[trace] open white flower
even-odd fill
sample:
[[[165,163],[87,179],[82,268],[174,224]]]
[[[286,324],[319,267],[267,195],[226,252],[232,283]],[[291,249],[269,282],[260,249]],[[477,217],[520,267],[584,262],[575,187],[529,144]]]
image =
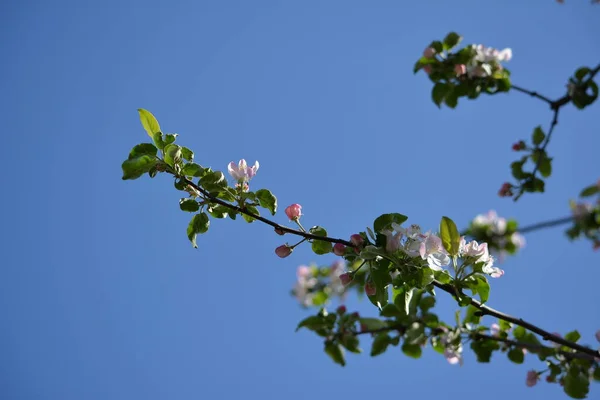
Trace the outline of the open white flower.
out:
[[[423,260],[427,260],[429,267],[433,270],[442,270],[442,266],[448,265],[450,261],[448,254],[442,244],[442,240],[438,236],[428,233],[423,241],[420,245],[419,252]]]
[[[228,171],[233,178],[237,181],[241,183],[247,182],[256,175],[257,171],[259,168],[259,163],[257,160],[254,165],[255,166],[249,167],[246,162],[245,159],[241,159],[237,165],[232,161],[228,166]]]

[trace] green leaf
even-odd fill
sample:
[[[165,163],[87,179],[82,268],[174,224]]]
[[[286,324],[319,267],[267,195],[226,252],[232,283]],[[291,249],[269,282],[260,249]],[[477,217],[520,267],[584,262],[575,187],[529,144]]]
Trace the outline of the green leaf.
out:
[[[138,111],[142,125],[148,134],[151,138],[155,137],[153,135],[158,132],[161,132],[161,130],[158,122],[152,113],[144,109],[138,109]]]
[[[527,333],[525,329],[521,326],[516,326],[513,332],[514,338],[520,341],[524,338]]]
[[[420,302],[419,303],[419,308],[425,313],[430,309],[434,307],[436,302],[436,298],[432,296],[425,296],[427,297],[422,297]]]
[[[410,344],[406,342],[404,342],[401,348],[403,353],[408,356],[415,359],[419,359],[421,357],[422,353],[422,349],[420,345],[418,344]]]
[[[597,367],[596,367],[593,373],[593,379],[596,381],[600,381],[600,366],[599,366]]]
[[[175,134],[165,134],[163,139],[165,146],[166,146],[175,142],[176,138],[179,135]]]
[[[322,315],[316,315],[314,316],[310,316],[304,319],[297,325],[296,332],[302,328],[306,328],[312,331],[323,329],[331,329],[332,326],[327,318]]]
[[[490,362],[491,356],[494,350],[499,350],[499,345],[496,341],[492,340],[476,340],[471,342],[471,348],[475,353],[477,357],[477,361],[481,363],[486,363]]]
[[[152,135],[152,139],[156,147],[161,150],[164,149],[165,145],[164,141],[163,140],[163,136],[161,132],[157,132]]]
[[[370,331],[380,329],[387,327],[387,325],[385,321],[375,318],[359,318],[359,322],[360,324],[365,326],[366,329]]]
[[[551,163],[552,159],[547,157],[548,156],[543,156],[539,162],[539,170],[540,172],[543,177],[548,177],[550,176],[552,171],[552,167]]]
[[[194,155],[193,151],[186,147],[181,147],[182,157],[187,161],[192,162],[194,157]]]
[[[576,343],[581,337],[580,333],[576,330],[575,330],[568,333],[564,336],[564,339],[571,342]]]
[[[582,399],[586,398],[589,391],[589,377],[582,373],[577,365],[572,365],[569,369],[567,373],[564,377],[564,386],[563,388],[566,394],[573,398],[578,399]]]
[[[452,257],[458,255],[460,244],[460,233],[459,233],[455,223],[449,218],[444,216],[440,223],[440,234],[444,248],[445,248]]]
[[[201,213],[193,216],[188,226],[187,230],[187,234],[188,238],[191,242],[194,248],[197,248],[196,238],[197,234],[201,234],[205,233],[209,229],[210,221],[208,215],[205,213]]]
[[[537,126],[534,130],[532,136],[532,141],[535,146],[538,146],[542,143],[545,138],[545,134],[542,129],[541,126]]]
[[[387,317],[391,318],[394,317],[403,316],[403,315],[393,303],[389,303],[381,310],[380,315],[383,317]]]
[[[199,204],[195,199],[191,198],[182,198],[180,201],[180,208],[182,211],[193,212],[197,212],[199,209]]]
[[[261,189],[256,192],[256,196],[258,200],[261,207],[265,208],[270,211],[271,215],[275,215],[277,208],[277,199],[269,190],[265,189]]]
[[[453,279],[449,273],[445,270],[441,271],[434,271],[434,276],[436,280],[443,284],[447,284],[451,282],[452,282]]]
[[[210,206],[207,210],[209,214],[215,218],[217,218],[221,219],[226,217],[229,215],[230,209],[221,205],[216,205]]]
[[[200,177],[204,176],[205,172],[204,168],[198,164],[191,162],[189,162],[182,167],[181,174],[187,176]]]
[[[164,147],[164,160],[169,166],[173,167],[181,161],[181,147],[175,144],[171,144]]]
[[[443,43],[439,41],[433,41],[430,45],[430,47],[434,48],[436,51],[436,53],[440,53],[443,52],[444,48],[443,47]]]
[[[413,295],[414,289],[411,288],[411,289],[406,290],[404,293],[404,299],[405,297],[404,304],[404,311],[406,315],[410,314],[410,305]]]
[[[362,353],[362,351],[359,347],[359,341],[358,337],[352,334],[344,334],[340,340],[342,345],[349,351],[357,354]]]
[[[142,175],[150,171],[151,168],[154,167],[157,162],[156,157],[147,155],[142,155],[142,156],[126,160],[122,164],[122,169],[123,173],[122,180],[131,180],[139,178]]]
[[[490,289],[489,283],[486,277],[482,275],[477,275],[475,276],[476,280],[476,284],[477,292],[480,298],[482,304],[486,303],[489,297]]]
[[[454,32],[450,32],[444,39],[443,42],[443,46],[445,50],[450,50],[460,43],[462,39],[462,37],[458,34]]]
[[[441,82],[437,82],[434,86],[432,90],[431,95],[433,102],[439,107],[448,93],[450,88],[448,84],[446,83]]]
[[[221,191],[228,186],[227,181],[224,175],[221,171],[205,171],[204,176],[200,178],[200,185],[211,194],[216,195]]]
[[[345,366],[345,353],[343,348],[339,344],[332,342],[326,342],[325,347],[325,351],[327,355],[329,355],[334,362],[341,365],[341,366]]]
[[[583,80],[585,76],[591,72],[590,68],[586,67],[581,67],[575,72],[575,76],[577,79],[577,80],[581,81]]]
[[[511,164],[511,169],[512,175],[515,179],[519,180],[524,179],[527,175],[523,172],[522,168],[524,164],[524,161],[516,161],[512,163]]]
[[[524,361],[524,354],[522,349],[518,348],[513,348],[507,353],[508,359],[517,364],[522,364]]]
[[[471,323],[472,324],[478,325],[480,322],[481,317],[479,315],[479,310],[473,306],[469,305],[466,312],[464,320],[463,319],[463,324]]]
[[[375,295],[368,297],[372,304],[373,304],[379,308],[381,311],[385,305],[388,304],[388,292],[387,287],[391,282],[391,278],[388,269],[388,264],[390,263],[384,260],[384,261],[377,263],[372,263],[370,277],[376,289]]]
[[[600,185],[596,184],[587,187],[582,190],[580,194],[580,197],[588,197],[600,192]]]
[[[387,348],[390,343],[390,338],[387,333],[379,333],[375,338],[372,344],[371,353],[369,354],[373,357],[383,353],[387,350]]]
[[[451,87],[448,91],[445,98],[444,99],[444,103],[449,107],[453,109],[457,107],[458,101],[458,92]]]
[[[398,213],[390,213],[388,214],[383,214],[376,218],[374,222],[374,231],[378,233],[382,231],[387,229],[391,229],[391,224],[394,223],[399,225],[406,221],[408,217]]]
[[[133,147],[129,154],[128,159],[132,159],[145,155],[152,157],[155,157],[158,149],[152,144],[148,143],[142,143]]]
[[[329,254],[332,250],[332,243],[320,240],[314,239],[312,243],[311,247],[314,253],[318,255]],[[315,235],[325,237],[327,236],[327,232],[324,228],[319,226],[315,226],[310,229],[309,232]]]

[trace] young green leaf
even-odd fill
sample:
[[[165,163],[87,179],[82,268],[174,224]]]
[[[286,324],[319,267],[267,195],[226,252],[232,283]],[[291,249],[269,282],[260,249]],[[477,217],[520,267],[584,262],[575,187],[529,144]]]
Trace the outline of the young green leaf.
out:
[[[459,44],[462,39],[462,37],[458,34],[454,32],[450,32],[444,39],[443,42],[443,46],[445,50],[450,50]]]
[[[412,358],[417,359],[421,357],[422,353],[422,349],[420,345],[418,344],[410,344],[406,342],[404,342],[401,348],[403,353],[408,356]]]
[[[133,147],[129,154],[128,159],[132,159],[145,155],[147,155],[151,157],[155,157],[158,149],[152,144],[148,143],[142,143]]]
[[[184,165],[181,171],[182,175],[189,176],[198,177],[202,177],[205,173],[205,169],[201,166],[198,164],[191,162]]]
[[[512,348],[507,354],[509,360],[517,364],[522,364],[524,361],[524,354],[523,349],[519,348]]]
[[[193,216],[188,226],[187,230],[187,234],[188,238],[191,242],[194,248],[198,248],[196,241],[197,234],[201,234],[205,233],[209,229],[210,221],[208,215],[205,213],[201,213]]]
[[[542,129],[541,126],[537,126],[534,130],[532,136],[532,141],[535,146],[538,146],[542,143],[545,138],[545,134]]]
[[[144,109],[138,109],[138,111],[142,125],[150,137],[153,138],[155,133],[161,132],[161,130],[158,122],[152,113]]]
[[[314,253],[318,255],[329,254],[332,250],[332,243],[320,240],[314,239],[311,246]],[[316,227],[311,228],[309,232],[315,235],[324,237],[327,236],[327,231],[323,228],[319,226],[314,226]]]
[[[373,357],[383,353],[387,350],[387,348],[390,343],[390,338],[387,333],[381,333],[377,335],[373,341],[372,347],[370,355]]]
[[[391,228],[391,224],[394,223],[399,225],[406,221],[408,217],[398,213],[391,213],[387,214],[383,214],[376,218],[374,222],[374,230],[377,234],[384,230]]]
[[[256,196],[258,200],[261,207],[265,208],[270,211],[271,215],[275,215],[277,208],[277,199],[269,190],[265,189],[261,189],[256,192]]]
[[[180,208],[182,211],[191,212],[197,212],[199,209],[199,203],[193,198],[182,198],[180,201]]]
[[[446,83],[441,82],[437,82],[434,86],[432,90],[431,95],[433,102],[439,107],[448,93],[450,88],[448,84]]]
[[[126,160],[122,164],[122,169],[123,173],[122,180],[131,180],[139,178],[142,175],[150,171],[155,165],[157,161],[156,157],[147,155],[143,155],[138,157]]]
[[[339,344],[332,342],[327,341],[325,345],[325,351],[327,355],[329,355],[334,362],[341,365],[341,366],[345,366],[345,353],[343,348]]]
[[[458,254],[460,243],[460,233],[459,233],[455,223],[449,218],[444,216],[440,223],[440,233],[443,245],[450,255],[453,256],[459,255]]]

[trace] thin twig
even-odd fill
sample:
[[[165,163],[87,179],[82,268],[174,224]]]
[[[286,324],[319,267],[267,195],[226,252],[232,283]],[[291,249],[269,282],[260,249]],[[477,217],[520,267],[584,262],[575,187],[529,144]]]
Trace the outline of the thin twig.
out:
[[[481,311],[484,314],[491,315],[503,320],[523,327],[541,336],[544,340],[548,340],[568,347],[579,351],[594,357],[600,357],[600,352],[567,340],[542,329],[535,325],[524,320],[496,310],[483,304],[475,299],[470,298],[470,304]],[[440,289],[449,293],[455,297],[455,286],[447,284],[444,284],[434,279],[433,285]]]
[[[510,88],[523,93],[527,94],[531,96],[539,99],[549,104],[550,105],[552,105],[553,101],[547,97],[544,96],[534,91],[530,91],[519,86],[512,84]]]
[[[546,221],[526,226],[517,230],[517,232],[522,233],[526,233],[541,229],[562,225],[571,222],[574,218],[573,216],[565,217],[553,220]]]

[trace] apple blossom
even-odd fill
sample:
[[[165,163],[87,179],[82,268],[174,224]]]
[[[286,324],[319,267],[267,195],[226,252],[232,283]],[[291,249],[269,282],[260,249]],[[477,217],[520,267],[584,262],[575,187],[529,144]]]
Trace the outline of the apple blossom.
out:
[[[333,253],[338,256],[342,256],[344,255],[346,246],[344,244],[340,243],[336,243],[333,247]]]
[[[275,253],[281,258],[283,258],[287,257],[293,252],[293,248],[286,244],[280,246],[275,249]]]
[[[423,57],[428,58],[432,58],[435,56],[436,52],[435,48],[429,47],[425,49],[423,53]]]
[[[455,64],[454,70],[457,76],[461,76],[467,73],[467,68],[465,64],[457,64],[456,66]]]
[[[237,165],[232,161],[228,166],[228,171],[233,178],[240,183],[245,183],[255,176],[259,167],[259,163],[257,160],[254,165],[255,166],[249,167],[246,162],[245,159],[241,159]]]
[[[527,372],[526,381],[526,386],[531,387],[535,386],[536,385],[538,380],[539,380],[539,376],[537,372],[533,370],[531,370]]]
[[[496,337],[498,337],[500,333],[500,327],[498,324],[494,323],[490,326],[490,332],[491,336]]]
[[[303,207],[299,204],[292,204],[285,209],[285,213],[291,221],[294,221],[299,219],[302,214],[301,212],[302,208]]]
[[[389,230],[385,230],[381,232],[381,233],[386,236],[386,251],[389,253],[393,253],[399,249],[401,244],[400,242],[402,238],[402,233],[400,232],[393,233],[393,232]]]
[[[462,237],[460,243],[460,248],[459,252],[464,256],[476,258],[477,262],[485,262],[487,263],[490,257],[488,249],[487,243],[478,244],[478,242],[474,240],[467,244],[465,239],[466,238]]]
[[[442,270],[442,266],[448,265],[450,259],[442,244],[442,240],[438,236],[428,233],[423,242],[420,243],[419,253],[422,259],[427,261],[431,270]]]

